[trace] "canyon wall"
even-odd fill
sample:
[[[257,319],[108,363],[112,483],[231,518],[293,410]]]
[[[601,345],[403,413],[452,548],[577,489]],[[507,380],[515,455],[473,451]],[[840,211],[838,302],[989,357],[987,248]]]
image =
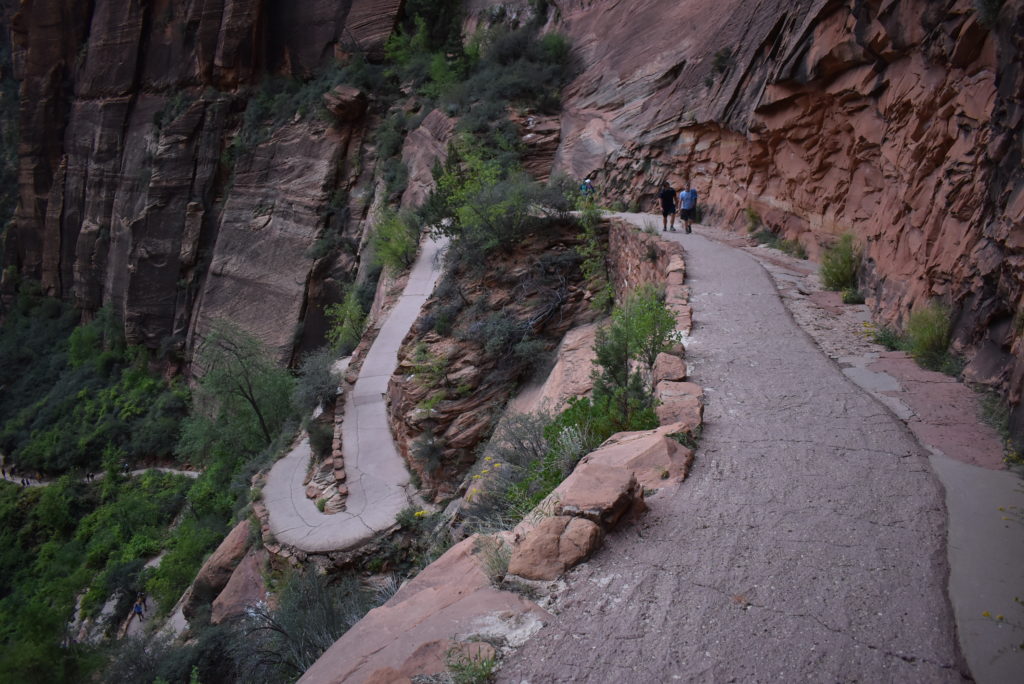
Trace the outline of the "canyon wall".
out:
[[[560,122],[517,112],[533,173],[546,177],[548,160],[575,178],[593,176],[604,196],[651,207],[658,182],[692,179],[709,217],[742,228],[747,208],[757,212],[766,226],[818,254],[840,234],[853,231],[866,252],[860,283],[882,321],[901,324],[911,310],[936,299],[952,307],[955,348],[967,358],[966,377],[1001,388],[1018,407],[1024,383],[1022,336],[1024,175],[1021,170],[1024,0],[801,0],[778,2],[637,0],[633,2],[471,0],[467,30],[546,7],[549,29],[565,32],[574,46],[580,72],[566,90]],[[47,292],[74,300],[88,313],[108,304],[122,315],[130,342],[181,350],[214,319],[228,318],[262,337],[286,361],[322,336],[322,306],[335,296],[331,285],[368,270],[360,262],[366,219],[384,189],[374,181],[372,132],[382,111],[355,108],[327,123],[308,110],[273,125],[273,134],[233,145],[268,75],[308,79],[334,57],[379,56],[401,8],[401,0],[290,3],[282,0],[131,1],[26,0],[0,3],[11,37],[11,68],[18,83],[17,211],[4,236],[5,291],[20,274],[38,278]],[[312,248],[328,232],[343,246],[326,258]],[[426,176],[414,179],[410,195],[422,196]]]
[[[557,167],[575,178],[593,177],[607,199],[639,200],[644,211],[652,211],[657,186],[664,178],[680,187],[689,176],[714,222],[746,229],[748,208],[758,213],[766,226],[787,238],[799,240],[814,258],[843,232],[854,232],[865,253],[860,283],[881,321],[901,324],[911,310],[936,299],[952,307],[955,349],[967,358],[965,377],[1001,388],[1019,408],[1024,381],[1024,314],[1021,309],[1024,292],[1024,175],[1021,171],[1024,11],[1023,2],[849,0],[777,2],[639,0],[629,3],[555,0],[548,27],[568,34],[582,69],[566,91]],[[1024,410],[1016,408],[1016,434],[1024,427]]]
[[[313,111],[298,112],[284,121],[246,120],[246,112],[259,97],[264,108],[276,104],[259,87],[270,75],[299,86],[334,58],[379,55],[396,22],[401,0],[290,3],[283,0],[208,0],[136,2],[129,0],[23,0],[10,20],[13,71],[20,84],[17,210],[4,241],[5,287],[18,274],[40,279],[46,293],[74,300],[87,314],[109,304],[122,316],[129,342],[181,350],[191,334],[203,332],[213,319],[228,319],[260,337],[286,362],[303,342],[303,322],[310,299],[324,298],[323,287],[310,288],[311,276],[351,278],[358,264],[355,249],[324,259],[310,250],[327,229],[337,233],[334,241],[358,245],[363,239],[363,220],[373,199],[373,164],[364,162],[366,130],[376,121],[361,95],[344,94],[328,103],[337,116],[327,123]]]

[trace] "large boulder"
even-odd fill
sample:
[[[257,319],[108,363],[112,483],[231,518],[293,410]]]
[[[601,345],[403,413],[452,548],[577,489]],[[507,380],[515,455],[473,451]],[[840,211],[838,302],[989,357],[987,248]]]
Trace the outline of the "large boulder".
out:
[[[687,476],[694,457],[694,452],[665,434],[665,429],[643,431],[616,433],[589,457],[604,463],[632,473],[642,487],[651,489],[663,487],[670,482],[681,482]]]
[[[526,535],[526,539],[513,550],[508,569],[510,573],[530,580],[552,580],[591,555],[601,543],[602,531],[597,524],[585,518],[565,516],[552,516],[544,519]]]
[[[268,557],[267,551],[261,549],[249,551],[235,569],[224,588],[213,602],[212,607],[211,620],[212,624],[219,624],[225,620],[243,614],[248,607],[266,599],[267,592],[261,571],[262,566]]]
[[[627,514],[638,515],[647,509],[643,497],[643,489],[631,471],[616,465],[606,464],[595,452],[584,457],[576,467],[572,474],[555,489],[549,500],[554,503],[553,512],[557,515],[585,517],[607,530],[612,528]]]
[[[224,589],[236,567],[247,552],[249,545],[250,520],[246,519],[237,524],[203,565],[192,584],[189,598],[182,607],[185,617],[191,620],[200,606],[208,604]]]
[[[558,348],[556,364],[548,375],[538,398],[535,408],[553,411],[559,411],[565,408],[568,398],[588,395],[594,386],[591,377],[592,363],[595,357],[594,346],[598,324],[591,323],[571,329],[566,333]]]

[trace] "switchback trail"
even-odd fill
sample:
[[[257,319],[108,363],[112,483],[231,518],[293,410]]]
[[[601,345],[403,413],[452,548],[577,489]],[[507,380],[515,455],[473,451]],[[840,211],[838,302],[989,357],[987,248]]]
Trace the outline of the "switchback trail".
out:
[[[649,514],[636,526],[613,534],[597,557],[573,571],[554,620],[503,665],[499,682],[828,681],[960,682],[964,670],[947,593],[946,515],[942,491],[920,446],[901,422],[849,380],[793,321],[765,271],[750,255],[693,234],[670,233],[684,245],[695,327],[687,345],[687,364],[706,394],[705,431],[693,471],[685,484],[672,493],[652,496]]]
[[[394,524],[396,515],[411,503],[409,473],[396,449],[387,420],[387,408],[384,396],[388,382],[397,365],[397,351],[430,294],[439,275],[436,258],[445,244],[429,237],[424,242],[402,295],[392,308],[367,354],[354,387],[347,395],[342,430],[345,467],[349,491],[345,510],[334,514],[321,513],[313,501],[305,496],[305,479],[311,454],[307,437],[287,455],[276,462],[269,473],[263,496],[269,514],[271,531],[278,540],[307,552],[324,552],[354,548]]]

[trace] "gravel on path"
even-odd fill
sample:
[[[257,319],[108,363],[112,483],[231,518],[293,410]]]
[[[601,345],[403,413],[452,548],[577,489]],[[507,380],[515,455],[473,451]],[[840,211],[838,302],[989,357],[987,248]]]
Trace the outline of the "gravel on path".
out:
[[[850,382],[793,321],[764,270],[748,254],[695,235],[670,234],[684,245],[695,324],[686,352],[693,379],[704,387],[707,399],[703,442],[687,484],[670,494],[651,497],[649,514],[637,526],[612,534],[597,557],[569,573],[568,589],[557,600],[556,618],[502,666],[499,682],[831,681],[960,682],[966,667],[958,649],[947,591],[946,514],[942,490],[919,444],[892,414]]]

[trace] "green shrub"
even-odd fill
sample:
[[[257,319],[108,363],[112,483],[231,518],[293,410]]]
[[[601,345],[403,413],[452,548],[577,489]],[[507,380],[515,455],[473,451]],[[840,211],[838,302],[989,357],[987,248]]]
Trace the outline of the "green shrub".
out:
[[[229,652],[246,681],[257,683],[292,681],[300,676],[336,641],[376,604],[374,595],[354,576],[344,575],[334,581],[311,568],[305,572],[291,574],[286,580],[275,607],[260,603],[250,609],[239,624]]]
[[[883,346],[890,351],[901,350],[905,350],[907,346],[906,338],[897,330],[889,326],[881,326],[874,331],[873,338],[874,342]]]
[[[947,359],[947,351],[950,340],[950,310],[942,304],[932,303],[925,307],[911,312],[906,328],[908,351],[921,366],[933,370],[941,370]]]
[[[830,290],[856,289],[856,278],[861,260],[861,251],[855,244],[853,234],[847,233],[841,236],[836,244],[826,250],[823,256],[820,273],[823,285]]]
[[[371,238],[375,261],[393,273],[397,273],[407,269],[414,263],[418,248],[420,229],[417,216],[410,212],[397,213],[386,210],[381,217]]]
[[[757,211],[750,207],[746,207],[744,212],[748,221],[748,233],[754,233],[761,227],[762,223],[761,217]]]
[[[338,379],[334,374],[332,368],[337,356],[327,348],[321,348],[304,356],[299,367],[294,393],[293,403],[303,415],[310,413],[318,406],[323,406],[333,399],[337,391],[338,385]]]
[[[318,421],[311,421],[308,426],[308,431],[311,449],[316,456],[322,458],[330,456],[333,444],[334,431],[333,426],[317,420]]]
[[[859,290],[852,288],[847,288],[842,291],[842,302],[845,304],[863,304],[865,300],[863,295]]]
[[[485,684],[493,680],[497,663],[495,656],[485,656],[479,652],[474,653],[465,651],[462,647],[453,646],[446,651],[445,660],[453,684]],[[502,552],[485,549],[479,552],[486,555],[491,555]],[[504,546],[500,541],[495,543]],[[508,558],[505,563],[507,569]]]
[[[350,354],[360,341],[365,326],[366,316],[365,310],[359,300],[359,291],[350,285],[346,290],[342,301],[328,306],[324,311],[330,325],[327,334],[327,339],[331,346],[339,355],[344,356]]]

